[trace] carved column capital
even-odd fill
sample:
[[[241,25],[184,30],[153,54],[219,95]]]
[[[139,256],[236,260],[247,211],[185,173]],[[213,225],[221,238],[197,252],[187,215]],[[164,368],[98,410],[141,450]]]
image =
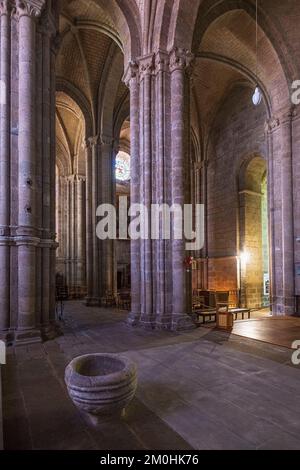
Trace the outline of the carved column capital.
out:
[[[32,18],[36,18],[40,17],[46,2],[45,0],[16,0],[16,16],[18,19],[24,16],[30,17]]]
[[[12,14],[13,10],[13,6],[11,1],[9,0],[1,0],[0,3],[0,17],[3,16],[8,16]]]
[[[85,143],[86,143],[87,148],[92,148],[98,145],[99,143],[99,136],[97,135],[95,136],[89,137],[87,138]]]
[[[277,130],[280,126],[280,119],[277,117],[273,116],[267,120],[265,124],[265,132],[267,133],[271,133]]]
[[[171,50],[169,54],[170,66],[170,71],[171,73],[177,70],[185,71],[189,71],[191,68],[194,61],[194,55],[189,51],[188,50],[175,47]]]
[[[296,108],[293,104],[292,106],[288,106],[283,108],[277,112],[274,116],[272,116],[266,121],[265,126],[265,132],[268,133],[272,133],[279,129],[282,125],[286,125],[284,124],[290,125],[292,121],[296,116],[297,115],[296,110]]]
[[[139,59],[139,72],[141,79],[143,79],[147,76],[151,76],[155,70],[154,63],[154,54],[150,54]]]
[[[161,72],[167,72],[169,67],[169,56],[167,52],[161,50],[157,52],[155,56],[155,71],[156,73]]]
[[[114,141],[113,137],[111,136],[102,134],[101,137],[101,144],[104,145],[108,146],[112,146],[112,145]]]
[[[123,78],[123,82],[127,85],[125,86],[130,87],[130,84],[132,80],[136,80],[139,76],[139,67],[137,62],[133,61],[130,61],[128,65],[125,72]]]

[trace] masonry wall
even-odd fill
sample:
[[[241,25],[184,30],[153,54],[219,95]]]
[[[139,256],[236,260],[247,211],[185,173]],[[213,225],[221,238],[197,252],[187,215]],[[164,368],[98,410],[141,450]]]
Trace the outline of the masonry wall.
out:
[[[299,183],[300,179],[300,156],[299,152],[300,146],[300,123],[299,112],[298,112],[294,121],[293,126],[293,169],[294,183],[293,187],[294,201],[294,226],[295,248],[295,269],[296,273],[295,280],[295,292],[297,296],[300,296],[300,277],[299,273],[300,259],[300,216],[299,218],[300,210],[300,187]]]
[[[208,194],[207,211],[209,268],[208,273],[208,280],[209,288],[215,288],[227,290],[238,289],[240,280],[236,261],[245,244],[253,248],[252,268],[250,262],[248,269],[248,285],[246,294],[249,306],[256,306],[261,303],[262,283],[262,274],[261,270],[262,256],[260,251],[262,235],[261,222],[261,201],[258,197],[247,195],[240,197],[240,181],[242,166],[256,155],[267,157],[267,144],[265,134],[266,109],[263,103],[258,107],[254,107],[252,103],[252,92],[250,88],[239,85],[231,91],[219,110],[211,132],[208,153]],[[248,216],[242,221],[243,204],[248,206],[243,213]],[[243,234],[241,225],[245,227]]]

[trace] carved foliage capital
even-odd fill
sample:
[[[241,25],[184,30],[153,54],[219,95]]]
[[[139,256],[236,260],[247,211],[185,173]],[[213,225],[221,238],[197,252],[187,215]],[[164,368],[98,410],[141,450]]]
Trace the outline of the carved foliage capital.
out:
[[[277,112],[276,115],[272,116],[271,118],[267,120],[265,127],[265,131],[270,133],[274,132],[278,129],[283,125],[285,124],[290,125],[292,121],[296,115],[296,109],[294,105],[293,106],[289,106],[282,109]]]
[[[166,52],[162,51],[158,51],[155,56],[155,68],[156,72],[166,72],[168,71],[169,63],[169,56]]]
[[[13,10],[13,6],[10,0],[1,0],[0,3],[0,17],[5,15],[7,16],[11,14],[12,14]]]
[[[101,144],[107,146],[112,146],[112,145],[114,141],[114,140],[111,136],[102,134],[101,137]]]
[[[95,136],[94,136],[87,138],[85,144],[86,142],[86,147],[88,148],[92,148],[98,145],[99,143],[99,136],[97,135]]]
[[[138,78],[139,74],[139,67],[136,61],[130,61],[128,65],[123,77],[123,82],[129,87],[132,80],[134,80]]]
[[[272,116],[274,117],[272,117],[266,121],[265,126],[265,132],[270,133],[271,133],[279,128],[280,124],[280,120],[276,117]]]
[[[141,79],[145,78],[147,76],[151,76],[155,70],[155,67],[154,54],[150,54],[141,58],[139,61],[139,71]]]
[[[16,16],[18,19],[24,16],[27,16],[32,18],[36,18],[40,17],[43,9],[45,5],[45,0],[16,0]]]
[[[194,61],[194,55],[189,51],[185,49],[175,48],[173,48],[170,53],[170,71],[173,72],[177,70],[187,71],[187,70],[191,68]]]

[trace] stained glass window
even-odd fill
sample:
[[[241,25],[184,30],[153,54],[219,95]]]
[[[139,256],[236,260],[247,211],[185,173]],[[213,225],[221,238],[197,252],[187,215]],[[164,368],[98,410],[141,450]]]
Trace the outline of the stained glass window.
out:
[[[125,182],[130,180],[130,156],[125,152],[121,151],[117,154],[116,161],[116,178],[118,181]]]

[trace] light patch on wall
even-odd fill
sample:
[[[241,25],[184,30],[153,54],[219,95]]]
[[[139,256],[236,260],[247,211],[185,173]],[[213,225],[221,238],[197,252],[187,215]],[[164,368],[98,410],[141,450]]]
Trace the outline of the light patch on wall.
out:
[[[6,85],[4,81],[2,80],[0,80],[0,103],[1,105],[5,105],[6,103]]]

